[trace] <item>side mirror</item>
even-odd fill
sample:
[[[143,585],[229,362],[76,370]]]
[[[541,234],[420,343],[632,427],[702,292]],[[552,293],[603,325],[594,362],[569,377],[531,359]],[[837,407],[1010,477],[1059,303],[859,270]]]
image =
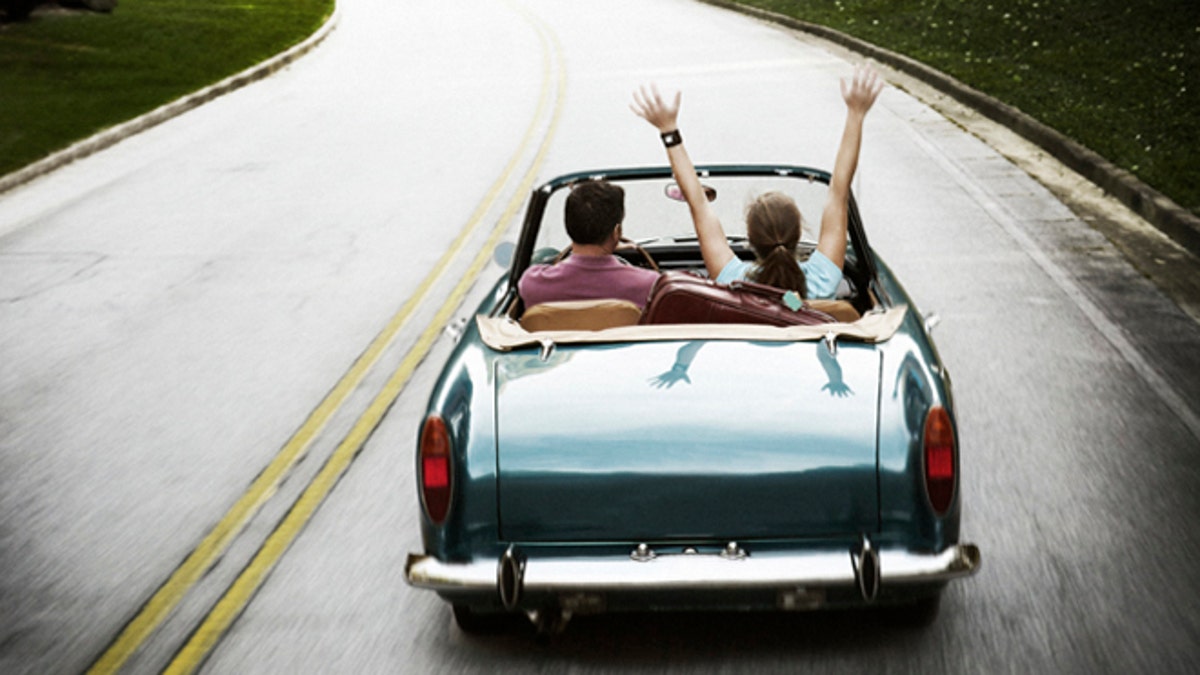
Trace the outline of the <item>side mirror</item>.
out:
[[[506,241],[498,243],[493,252],[493,261],[502,268],[507,269],[511,265],[515,250],[515,245],[511,242]]]

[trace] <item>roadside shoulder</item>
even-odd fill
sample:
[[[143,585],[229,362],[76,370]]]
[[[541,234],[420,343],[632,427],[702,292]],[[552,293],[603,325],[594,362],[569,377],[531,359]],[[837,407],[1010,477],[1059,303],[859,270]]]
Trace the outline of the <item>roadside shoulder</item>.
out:
[[[829,28],[725,0],[699,0],[704,3],[728,9],[795,30],[825,44],[830,51],[847,56],[874,58],[884,69],[888,80],[995,149],[1048,189],[1085,222],[1107,237],[1140,272],[1173,299],[1192,319],[1200,323],[1200,219],[1092,151],[1017,110],[919,62]]]

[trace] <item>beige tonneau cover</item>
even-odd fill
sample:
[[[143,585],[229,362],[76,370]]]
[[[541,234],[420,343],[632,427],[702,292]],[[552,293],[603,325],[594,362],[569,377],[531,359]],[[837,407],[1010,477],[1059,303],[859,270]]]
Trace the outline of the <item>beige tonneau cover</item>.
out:
[[[885,311],[869,313],[853,323],[835,323],[781,327],[751,324],[674,324],[625,326],[594,331],[576,330],[528,332],[511,318],[478,316],[476,320],[483,342],[493,349],[503,351],[532,346],[598,343],[693,340],[742,340],[783,342],[814,341],[829,337],[871,343],[886,341],[896,332],[903,321],[907,310],[907,306],[898,306]]]

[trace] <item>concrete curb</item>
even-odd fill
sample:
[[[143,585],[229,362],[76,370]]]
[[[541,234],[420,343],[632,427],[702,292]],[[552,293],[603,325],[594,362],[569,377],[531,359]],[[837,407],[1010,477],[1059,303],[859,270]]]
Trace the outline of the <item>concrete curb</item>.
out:
[[[139,133],[230,92],[271,75],[306,54],[323,41],[336,26],[340,17],[340,8],[335,4],[334,10],[322,26],[304,41],[275,56],[203,89],[166,104],[132,120],[107,129],[12,173],[0,177],[0,194],[26,183],[75,161],[103,150],[124,139]]]
[[[744,6],[725,0],[699,0],[705,3],[751,16],[819,37],[876,60],[920,80],[1034,143],[1062,163],[1113,196],[1171,239],[1196,255],[1200,255],[1200,218],[1096,153],[1022,112],[922,63],[828,28],[757,8]]]

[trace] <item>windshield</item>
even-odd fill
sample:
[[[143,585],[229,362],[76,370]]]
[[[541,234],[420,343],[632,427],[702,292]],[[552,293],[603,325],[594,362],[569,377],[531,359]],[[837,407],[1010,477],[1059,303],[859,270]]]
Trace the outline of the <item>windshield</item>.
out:
[[[769,191],[780,191],[792,197],[800,208],[803,220],[802,243],[810,248],[816,244],[822,209],[825,203],[828,187],[824,182],[804,176],[729,176],[701,174],[701,183],[716,192],[711,202],[727,235],[736,242],[745,238],[744,208],[756,197]],[[688,206],[677,198],[679,193],[671,178],[639,178],[610,180],[624,189],[626,213],[622,229],[626,238],[647,246],[696,241]],[[544,211],[535,250],[544,253],[560,250],[569,243],[563,220],[564,202],[571,189],[565,186],[552,194]]]

